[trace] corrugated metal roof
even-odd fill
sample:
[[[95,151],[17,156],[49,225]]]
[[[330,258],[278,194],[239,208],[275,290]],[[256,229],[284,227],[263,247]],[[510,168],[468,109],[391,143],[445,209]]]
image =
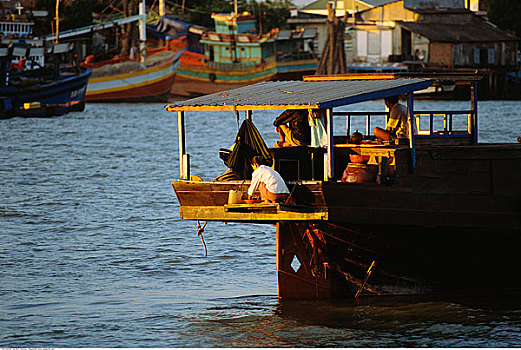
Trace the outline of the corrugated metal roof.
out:
[[[507,41],[513,41],[518,40],[518,38],[500,29],[481,20],[475,20],[464,23],[433,23],[411,22],[395,21],[398,25],[414,33],[419,34],[432,41],[443,42],[484,42]]]
[[[198,110],[252,110],[298,108],[330,108],[402,94],[424,89],[432,85],[432,81],[425,79],[414,78],[412,79],[363,80],[294,81],[274,81],[264,82],[227,91],[208,95],[174,103],[166,107],[169,111]]]

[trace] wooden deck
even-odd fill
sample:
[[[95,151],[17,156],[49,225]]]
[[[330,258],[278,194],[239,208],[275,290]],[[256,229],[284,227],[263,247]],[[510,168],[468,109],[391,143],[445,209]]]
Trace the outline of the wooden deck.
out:
[[[328,220],[328,209],[325,207],[308,207],[293,205],[257,203],[259,204],[234,204],[219,206],[183,206],[180,210],[181,219],[195,220],[197,219],[209,221],[242,222],[274,223],[280,221],[315,221]]]

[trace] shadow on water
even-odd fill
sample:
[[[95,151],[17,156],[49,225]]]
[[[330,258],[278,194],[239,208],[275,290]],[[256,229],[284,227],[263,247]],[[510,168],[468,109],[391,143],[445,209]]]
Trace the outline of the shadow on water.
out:
[[[468,295],[401,296],[389,297],[367,297],[356,300],[288,301],[278,301],[274,314],[283,319],[292,321],[310,329],[324,328],[329,329],[328,334],[332,335],[346,332],[353,337],[351,342],[347,339],[339,344],[337,339],[326,346],[339,345],[353,347],[361,346],[378,347],[384,346],[415,347],[421,346],[442,347],[502,347],[521,346],[521,341],[516,335],[520,331],[521,311],[521,296],[518,290],[510,291]]]

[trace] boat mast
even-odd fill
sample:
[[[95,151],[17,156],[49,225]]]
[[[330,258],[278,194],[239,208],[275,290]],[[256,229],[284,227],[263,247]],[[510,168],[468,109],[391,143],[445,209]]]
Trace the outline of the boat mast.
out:
[[[165,4],[164,0],[159,0],[159,14],[161,17],[165,16],[166,13],[165,8]]]
[[[59,0],[56,0],[55,16],[56,36],[55,40],[55,44],[57,44],[59,40]]]
[[[143,62],[145,61],[147,52],[146,51],[146,14],[145,1],[141,1],[140,3],[139,12],[139,16],[140,14],[141,18],[139,21],[139,43],[140,57],[140,61]]]

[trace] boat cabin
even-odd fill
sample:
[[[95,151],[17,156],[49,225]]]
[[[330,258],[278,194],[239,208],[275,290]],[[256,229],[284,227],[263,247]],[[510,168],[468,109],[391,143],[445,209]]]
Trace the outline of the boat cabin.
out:
[[[444,185],[442,189],[437,187],[443,179],[429,180],[419,185],[414,177],[420,155],[422,169],[429,166],[425,156],[425,147],[477,145],[477,116],[476,84],[479,78],[473,75],[456,77],[440,76],[436,79],[407,77],[393,74],[368,75],[313,76],[305,77],[305,81],[287,81],[265,82],[233,90],[174,103],[165,108],[178,113],[180,180],[172,183],[180,203],[182,218],[196,220],[274,222],[285,220],[344,220],[345,210],[334,210],[348,205],[345,199],[339,198],[359,189],[409,192],[415,188],[423,187],[423,191],[451,192],[454,186]],[[231,118],[237,111],[246,111],[246,118],[255,122],[255,112],[269,109],[282,110],[290,109],[322,110],[328,143],[319,148],[310,146],[270,148],[274,169],[278,171],[288,184],[292,200],[278,204],[246,204],[228,203],[230,190],[240,190],[245,196],[250,181],[192,181],[190,170],[190,156],[185,144],[184,120],[187,114],[194,115],[201,111],[230,111]],[[410,139],[398,139],[393,142],[377,140],[372,133],[375,117],[388,117],[388,112],[372,112],[346,111],[349,105],[398,95],[405,97],[409,119],[417,125],[417,134],[410,132]],[[445,83],[449,80],[468,85],[470,92],[470,104],[466,110],[420,111],[414,109],[414,93],[436,84]],[[354,118],[364,118],[366,123],[362,143],[350,143],[350,136],[353,132],[351,125]],[[452,122],[457,118],[466,120],[465,129],[457,130]],[[345,123],[346,127],[341,134],[334,134],[336,121]],[[464,190],[479,191],[480,183],[467,183]]]

